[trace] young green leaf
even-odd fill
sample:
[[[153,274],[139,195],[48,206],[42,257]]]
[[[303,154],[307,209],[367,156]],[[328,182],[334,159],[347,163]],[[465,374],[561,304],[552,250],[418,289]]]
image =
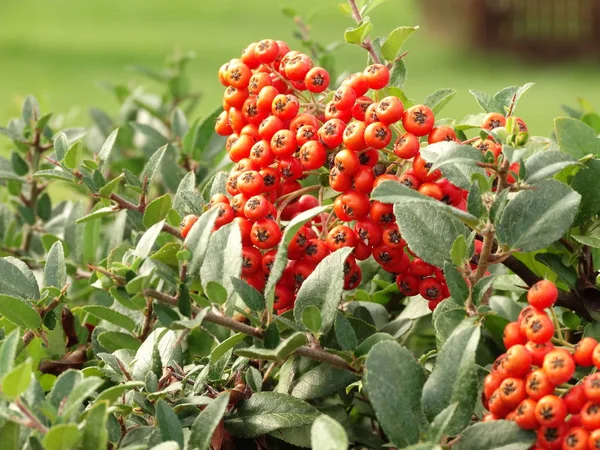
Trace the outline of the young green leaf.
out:
[[[188,250],[192,252],[192,257],[188,264],[188,273],[193,277],[199,275],[200,269],[203,264],[205,256],[207,251],[209,240],[211,237],[214,224],[218,215],[218,208],[213,208],[202,215],[192,227],[189,233],[184,240],[184,245]]]
[[[396,447],[401,448],[419,442],[423,413],[421,402],[421,395],[425,381],[425,373],[409,350],[392,341],[385,341],[374,346],[369,353],[366,360],[366,371],[363,381],[378,420],[381,426],[390,440]]]
[[[343,350],[348,351],[354,351],[358,344],[358,340],[356,334],[349,321],[339,310],[336,315],[334,326],[335,333],[338,343]]]
[[[45,450],[60,450],[76,448],[81,440],[82,435],[76,423],[65,423],[55,425],[45,434],[42,442]]]
[[[30,383],[33,372],[31,359],[28,359],[4,375],[2,379],[2,391],[4,395],[9,398],[14,399],[18,397],[26,391]]]
[[[108,161],[113,150],[114,149],[116,140],[119,132],[119,127],[113,131],[111,133],[107,138],[103,144],[98,154],[99,170],[102,170],[104,164]]]
[[[20,337],[20,330],[17,328],[14,330],[5,337],[0,346],[0,381],[4,375],[13,369],[14,364],[17,353],[17,348],[19,343]]]
[[[406,41],[419,27],[399,27],[392,30],[382,44],[381,51],[383,57],[389,61],[394,61],[403,45]]]
[[[353,28],[348,28],[344,33],[344,40],[348,43],[361,45],[362,43],[371,31],[373,26],[368,17],[365,17],[361,23],[357,27]]]
[[[169,143],[156,150],[149,160],[148,163],[140,176],[140,180],[146,180],[146,190],[148,190],[148,187],[152,185],[153,179],[161,164]]]
[[[349,445],[348,437],[344,428],[336,420],[324,414],[315,419],[311,428],[311,443],[313,449],[328,450],[347,450]]]

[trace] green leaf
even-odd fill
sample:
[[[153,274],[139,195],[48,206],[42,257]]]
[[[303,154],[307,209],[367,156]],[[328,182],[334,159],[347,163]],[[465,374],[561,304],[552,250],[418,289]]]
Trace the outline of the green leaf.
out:
[[[475,305],[479,305],[482,299],[485,294],[492,286],[495,279],[495,275],[488,275],[479,280],[473,288],[472,299]]]
[[[431,94],[426,97],[423,103],[424,105],[429,107],[436,115],[442,110],[444,106],[448,104],[456,94],[456,90],[447,88],[443,88],[437,90]]]
[[[11,154],[11,162],[13,170],[17,175],[22,176],[26,175],[29,171],[29,166],[25,160],[17,153],[13,151]]]
[[[450,206],[426,196],[400,183],[392,181],[384,181],[372,192],[371,199],[387,203],[401,204],[406,209],[420,209],[425,208],[441,215],[448,215],[458,219],[464,223],[474,227],[480,221],[475,217],[456,208]],[[456,236],[452,240],[453,243]]]
[[[216,119],[223,110],[222,107],[218,107],[210,114],[203,119],[202,122],[197,121],[190,127],[183,140],[183,150],[185,154],[189,154],[193,159],[197,160],[201,159],[206,160],[205,150],[207,149],[211,140],[215,133],[214,126]]]
[[[185,115],[181,109],[176,108],[171,115],[172,129],[174,136],[181,138],[186,134],[189,129],[189,125]]]
[[[218,215],[218,208],[214,208],[202,215],[192,227],[189,233],[184,240],[184,245],[188,250],[192,252],[192,257],[188,264],[188,273],[192,276],[198,275],[203,264],[205,256],[207,251],[209,240],[211,237],[214,224]]]
[[[462,322],[467,316],[465,308],[457,303],[450,301],[452,302],[443,302],[435,308],[432,318],[432,324],[435,331],[437,348],[441,348],[454,331]]]
[[[360,11],[361,15],[367,14],[375,8],[385,2],[387,0],[367,0],[364,5],[361,9]]]
[[[215,399],[197,416],[192,425],[188,446],[192,450],[208,450],[209,448],[212,436],[226,411],[229,399],[229,393],[225,393],[220,395]]]
[[[226,290],[223,286],[218,283],[213,281],[209,281],[206,285],[205,290],[206,295],[211,302],[220,305],[224,304],[227,300],[228,295]]]
[[[36,178],[46,178],[53,179],[70,182],[75,182],[75,177],[71,173],[61,169],[48,169],[42,170],[36,172],[33,176]]]
[[[264,309],[264,301],[263,297],[260,292],[250,285],[245,281],[241,279],[233,277],[231,280],[233,287],[235,291],[249,308],[253,311],[260,311]]]
[[[160,166],[169,144],[167,144],[157,150],[150,158],[144,170],[140,176],[141,181],[147,178],[146,187],[152,186],[152,182],[154,177]]]
[[[423,389],[422,406],[428,419],[432,420],[446,408],[450,405],[458,402],[458,407],[446,432],[450,435],[456,435],[470,422],[477,399],[478,387],[478,367],[475,361],[475,356],[481,333],[480,329],[469,320],[465,320],[461,326],[457,327],[443,345],[437,359],[436,364]]]
[[[132,332],[135,330],[136,324],[134,320],[127,316],[107,307],[96,305],[89,305],[81,308],[81,309],[90,314],[98,318],[106,321],[126,329]]]
[[[44,269],[44,286],[52,286],[61,289],[66,285],[67,279],[66,267],[64,257],[64,250],[61,241],[56,241],[50,250],[47,257]]]
[[[444,264],[443,269],[444,275],[446,279],[447,285],[450,291],[451,297],[454,302],[460,305],[464,305],[469,293],[469,289],[467,284],[463,277],[458,270],[453,264],[447,262]]]
[[[101,402],[96,399],[87,416],[83,430],[83,436],[81,448],[83,450],[106,450],[108,443],[108,431],[106,427],[108,422],[107,403]]]
[[[109,388],[101,392],[95,399],[95,403],[100,402],[107,402],[111,404],[117,401],[125,393],[132,390],[137,387],[145,386],[143,382],[135,381],[128,381],[120,384]]]
[[[0,258],[0,293],[6,294],[24,299],[40,300],[40,295],[39,288],[35,277],[33,273],[25,263],[15,258],[9,257],[4,258]]]
[[[164,221],[161,221],[151,226],[143,235],[138,242],[138,243],[134,251],[134,255],[144,258],[148,257],[151,252],[155,242],[162,229],[164,225]]]
[[[493,112],[496,110],[496,106],[493,97],[483,92],[474,89],[469,91],[475,98],[477,102],[486,113]],[[480,120],[477,126],[479,128],[482,122]]]
[[[510,108],[511,103],[513,112],[515,110],[519,100],[535,83],[530,82],[522,86],[513,86],[505,88],[497,92],[493,97],[496,107],[495,111],[504,114],[506,114]]]
[[[246,335],[242,333],[237,333],[222,341],[218,346],[213,349],[211,353],[210,360],[211,364],[215,364],[223,355],[233,348],[238,344],[243,341]]]
[[[99,168],[101,171],[104,164],[108,161],[113,150],[114,149],[116,140],[119,132],[119,127],[113,131],[111,133],[107,138],[103,144],[98,154]]]
[[[321,332],[326,332],[333,324],[338,306],[344,289],[344,262],[353,249],[346,247],[336,251],[325,257],[308,277],[299,289],[296,300],[294,304],[294,317],[297,323],[302,323],[303,315],[305,309],[312,305],[321,310],[321,315],[322,321]]]
[[[586,166],[576,173],[571,183],[571,187],[581,195],[581,204],[576,219],[576,224],[581,224],[587,219],[594,216],[600,212],[600,183],[597,182],[600,177],[600,160],[593,159],[587,162]]]
[[[234,222],[221,227],[218,231],[214,232],[208,241],[208,245],[206,252],[205,260],[200,269],[200,276],[203,288],[207,291],[209,282],[215,282],[225,288],[227,295],[225,299],[230,299],[234,291],[233,285],[231,279],[240,276],[242,264],[242,250],[240,227]]]
[[[339,10],[345,15],[349,17],[352,17],[352,11],[351,6],[345,3],[339,3],[338,6]]]
[[[443,175],[454,184],[463,189],[469,189],[471,185],[473,175],[478,174],[485,175],[485,171],[475,164],[485,162],[485,158],[481,151],[469,145],[462,145],[455,142],[448,142],[444,141],[427,146],[421,150],[422,156],[429,162],[433,164],[430,170],[440,169]]]
[[[225,426],[228,431],[235,436],[246,438],[253,438],[276,430],[301,426],[311,424],[320,413],[311,405],[299,399],[286,395],[273,392],[263,392],[255,394],[247,400],[242,401],[234,411],[225,418]]]
[[[596,235],[587,236],[581,235],[571,235],[571,237],[582,244],[595,248],[600,248],[600,236]]]
[[[183,429],[181,423],[172,408],[163,399],[159,399],[156,404],[156,420],[157,418],[161,439],[164,441],[173,441],[177,442],[180,448],[184,447]]]
[[[476,217],[481,217],[485,211],[484,206],[482,200],[482,196],[479,181],[473,181],[469,190],[467,198],[467,209],[469,213]]]
[[[337,392],[341,392],[350,384],[358,380],[356,375],[346,370],[337,368],[327,364],[319,364],[319,365],[302,374],[292,385],[291,395],[304,400],[310,400],[329,396]]]
[[[425,381],[425,373],[409,350],[392,341],[385,341],[374,346],[369,353],[366,360],[366,370],[363,381],[379,423],[394,446],[401,448],[419,442],[423,413],[421,405],[421,395]]]
[[[299,214],[289,222],[283,233],[282,238],[278,246],[276,256],[264,291],[264,295],[266,300],[266,310],[270,312],[273,308],[275,286],[281,277],[288,261],[287,254],[287,249],[292,239],[299,229],[307,222],[316,216],[326,211],[327,207],[316,207]]]
[[[453,243],[451,249],[450,253],[452,262],[455,266],[461,266],[467,257],[467,244],[466,237],[462,234],[460,234]]]
[[[411,36],[413,32],[419,28],[418,26],[414,27],[399,27],[392,30],[384,41],[381,47],[381,52],[385,59],[389,61],[394,61],[406,40]],[[363,39],[358,42],[362,42]]]
[[[0,347],[0,382],[4,375],[12,370],[16,358],[18,345],[20,341],[20,330],[16,328],[4,338]]]
[[[78,428],[77,424],[71,423],[66,423],[64,424],[59,424],[54,426],[44,435],[43,444],[45,450],[63,450],[77,447],[82,437],[81,433]]]
[[[104,207],[98,209],[87,215],[76,220],[76,223],[80,224],[94,220],[114,214],[117,211],[112,207]]]
[[[579,206],[581,196],[567,186],[555,180],[546,180],[536,185],[536,189],[519,192],[507,205],[497,226],[497,235],[500,242],[512,248],[517,248],[525,252],[538,250],[547,246],[560,238],[573,222]]]
[[[570,155],[574,158],[578,160],[585,157],[590,154],[595,156],[600,155],[600,138],[597,137],[593,129],[579,120],[570,118],[560,117],[555,119],[554,124],[556,138],[560,147],[560,150]]]
[[[336,315],[336,319],[334,325],[336,339],[342,350],[347,351],[354,351],[358,344],[358,340],[356,334],[349,321],[342,313],[338,311]]]
[[[148,228],[160,221],[166,218],[168,213],[171,208],[172,202],[171,196],[168,193],[162,196],[155,199],[147,205],[143,218],[143,222],[144,226]]]
[[[428,438],[433,442],[440,442],[443,437],[446,433],[446,430],[451,421],[458,406],[458,403],[453,403],[446,408],[437,415],[433,420],[431,424],[427,433]]]
[[[20,425],[14,422],[5,421],[3,425],[0,426],[0,434],[2,437],[2,445],[5,450],[19,450],[23,448],[20,441]]]
[[[372,30],[372,24],[368,17],[364,17],[360,24],[354,28],[348,28],[344,33],[344,40],[348,43],[361,45],[362,43]]]
[[[394,63],[390,71],[390,80],[388,84],[388,89],[391,95],[393,95],[401,99],[405,108],[409,107],[413,103],[406,96],[402,90],[406,81],[407,69],[403,59],[400,59]]]
[[[525,162],[526,174],[524,181],[531,184],[535,183],[544,179],[552,177],[565,168],[579,165],[579,163],[569,155],[563,152],[555,151],[547,151],[536,153]]]
[[[256,359],[278,361],[282,360],[286,358],[297,349],[306,343],[306,335],[302,332],[296,332],[286,339],[281,341],[275,348],[263,348],[257,347],[239,348],[234,351],[234,354],[252,359]]]
[[[62,411],[61,416],[67,421],[75,414],[77,414],[82,402],[93,394],[104,382],[104,380],[98,377],[87,377],[78,382],[69,393],[66,401],[62,406]]]
[[[103,332],[97,336],[98,341],[104,348],[110,352],[116,351],[120,349],[127,349],[136,351],[140,347],[141,343],[134,337],[130,334],[121,332],[111,331],[106,331],[108,332]]]
[[[69,169],[75,169],[78,165],[81,153],[81,144],[77,143],[69,148],[69,149],[65,155],[63,162],[64,166]]]
[[[69,149],[69,145],[67,140],[67,136],[63,133],[59,133],[54,140],[54,148],[56,156],[56,160],[59,162],[63,161]]]
[[[35,97],[31,95],[26,97],[22,106],[22,117],[27,125],[34,126],[34,122],[38,122],[37,121],[41,116],[39,103]]]
[[[497,195],[495,200],[490,209],[490,213],[489,215],[492,222],[496,224],[500,222],[505,209],[508,203],[508,199],[509,189],[505,189],[498,195]]]
[[[185,193],[190,193],[195,192],[196,180],[195,173],[192,171],[187,173],[181,181],[178,187],[173,203],[173,208],[179,213],[182,218],[187,214],[194,212],[188,208],[182,196]]]
[[[180,352],[179,346],[176,345],[177,340],[177,336],[174,331],[163,328],[158,328],[153,331],[146,339],[136,353],[132,363],[132,367],[130,372],[133,379],[137,381],[144,381],[147,374],[156,364],[168,365],[174,357],[176,352]],[[158,351],[159,360],[155,360],[155,347]]]
[[[38,312],[28,303],[21,299],[7,295],[0,294],[0,314],[10,321],[21,327],[33,330],[39,328],[42,324],[41,318]]]
[[[313,449],[326,450],[347,450],[349,445],[348,437],[344,428],[334,419],[324,414],[315,419],[311,427],[311,445]]]
[[[319,334],[319,331],[322,325],[321,313],[318,307],[314,305],[310,305],[303,310],[302,315],[302,324],[315,335]]]
[[[521,429],[514,421],[499,420],[495,421],[477,423],[465,430],[462,436],[453,447],[456,450],[527,450],[535,443],[536,437],[535,433]]]
[[[18,397],[26,391],[31,381],[31,377],[33,372],[31,359],[28,359],[4,375],[2,382],[2,391],[5,396],[9,398],[14,399]]]
[[[550,253],[537,253],[534,260],[539,261],[549,268],[561,278],[571,289],[575,289],[578,281],[578,274],[575,268],[571,266],[566,266],[563,262],[563,258],[558,255]]]

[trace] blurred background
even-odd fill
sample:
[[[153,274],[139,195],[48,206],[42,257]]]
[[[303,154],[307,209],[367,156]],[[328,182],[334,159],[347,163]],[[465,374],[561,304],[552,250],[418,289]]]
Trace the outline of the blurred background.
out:
[[[324,44],[340,40],[352,21],[340,13],[335,0],[170,0],[2,0],[0,4],[0,125],[19,113],[24,96],[30,93],[39,98],[43,112],[55,111],[66,113],[68,126],[89,124],[88,109],[93,106],[114,112],[118,106],[114,97],[100,87],[101,82],[121,83],[134,80],[151,89],[153,83],[126,69],[130,65],[144,65],[159,69],[172,49],[195,52],[197,56],[190,64],[192,88],[204,94],[196,114],[207,114],[220,104],[223,89],[216,78],[220,64],[238,55],[248,43],[267,37],[286,40],[294,47],[295,24],[281,12],[284,7],[294,8],[310,22],[312,38]],[[409,97],[419,101],[438,88],[450,87],[459,90],[442,115],[459,119],[466,114],[481,111],[467,90],[476,89],[492,94],[504,87],[534,81],[537,85],[520,101],[517,113],[528,122],[531,134],[546,135],[551,132],[553,118],[562,114],[561,104],[575,106],[581,97],[600,110],[600,41],[598,15],[600,0],[388,0],[370,14],[374,26],[372,36],[385,35],[397,25],[423,25],[405,44],[408,79],[405,89]],[[343,44],[333,52],[338,74],[346,70],[355,71],[364,67],[366,52],[355,46]]]

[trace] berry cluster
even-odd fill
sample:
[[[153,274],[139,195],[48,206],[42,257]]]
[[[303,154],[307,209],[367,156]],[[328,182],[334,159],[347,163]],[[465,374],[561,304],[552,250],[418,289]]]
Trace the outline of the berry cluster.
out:
[[[226,87],[223,98],[223,109],[214,128],[219,135],[227,136],[226,147],[230,159],[236,163],[230,173],[227,184],[228,195],[215,195],[210,203],[220,209],[216,228],[233,221],[239,224],[243,238],[243,278],[259,290],[263,288],[282,235],[281,225],[301,212],[319,205],[319,199],[307,193],[319,189],[320,185],[304,186],[299,182],[310,175],[316,175],[335,192],[332,212],[319,215],[296,234],[288,249],[289,263],[277,288],[275,308],[281,312],[292,307],[297,289],[325,256],[342,247],[354,247],[353,253],[345,262],[345,289],[355,289],[363,277],[356,261],[372,257],[387,271],[396,275],[399,288],[405,295],[422,294],[432,309],[449,295],[442,271],[416,257],[407,247],[396,224],[392,205],[370,200],[369,195],[376,186],[385,180],[394,180],[435,199],[465,210],[467,193],[452,184],[420,156],[421,144],[457,140],[454,130],[447,126],[434,127],[435,118],[431,109],[424,105],[415,105],[405,110],[401,99],[384,95],[391,76],[388,68],[381,64],[370,65],[363,72],[349,75],[334,92],[329,89],[330,75],[323,67],[315,67],[310,57],[297,51],[291,51],[285,42],[266,39],[246,47],[239,59],[233,59],[219,68],[219,80]],[[504,125],[506,120],[500,113],[486,116],[483,126],[488,129]],[[484,152],[499,153],[500,146],[491,139],[472,142]],[[192,216],[185,219],[182,229],[184,237],[196,218]]]
[[[507,351],[496,360],[491,371],[484,380],[483,403],[490,412],[484,416],[483,421],[502,419],[513,420],[523,429],[536,430],[538,438],[533,450],[595,450],[600,448],[600,373],[592,373],[573,385],[568,383],[572,380],[577,366],[600,368],[600,346],[596,340],[590,337],[583,338],[574,348],[565,342],[556,341],[568,347],[555,347],[552,342],[555,330],[554,323],[544,309],[552,307],[558,296],[557,288],[553,283],[544,280],[537,283],[528,291],[527,297],[529,305],[521,311],[518,321],[509,323],[505,329],[503,338]]]

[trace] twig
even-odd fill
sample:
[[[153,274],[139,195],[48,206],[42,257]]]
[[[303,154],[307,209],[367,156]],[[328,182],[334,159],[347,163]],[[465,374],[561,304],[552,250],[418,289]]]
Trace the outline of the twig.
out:
[[[29,421],[29,426],[43,434],[46,434],[48,431],[47,427],[42,424],[39,420],[21,400],[22,399],[18,398],[14,400],[16,405],[22,413],[26,416]]]
[[[143,343],[149,334],[152,328],[153,316],[154,311],[153,306],[153,302],[152,298],[147,298],[147,304],[146,309],[144,313],[144,321],[142,329],[138,338]]]
[[[357,371],[344,359],[336,355],[327,352],[319,348],[303,346],[295,350],[295,354],[317,361],[323,362],[348,371],[355,372]],[[236,321],[229,317],[210,311],[205,316],[203,320],[209,322],[217,324],[237,332],[240,332],[254,337],[260,339],[264,338],[264,332],[260,329]],[[173,306],[177,305],[177,298],[153,289],[145,289],[144,294],[155,299]],[[196,313],[200,312],[200,308],[192,304],[192,311]]]
[[[362,43],[362,47],[366,49],[369,53],[374,62],[374,63],[381,64],[381,61],[374,48],[370,37],[366,37]],[[363,19],[357,6],[355,0],[348,0],[349,5],[352,9],[354,19],[357,23],[361,23]]]
[[[56,297],[45,307],[41,310],[39,312],[41,318],[44,319],[46,315],[60,304],[60,301],[66,292],[69,285],[68,282],[62,289],[60,294]],[[32,341],[35,336],[35,334],[32,330],[28,330],[22,337],[23,349]]]

